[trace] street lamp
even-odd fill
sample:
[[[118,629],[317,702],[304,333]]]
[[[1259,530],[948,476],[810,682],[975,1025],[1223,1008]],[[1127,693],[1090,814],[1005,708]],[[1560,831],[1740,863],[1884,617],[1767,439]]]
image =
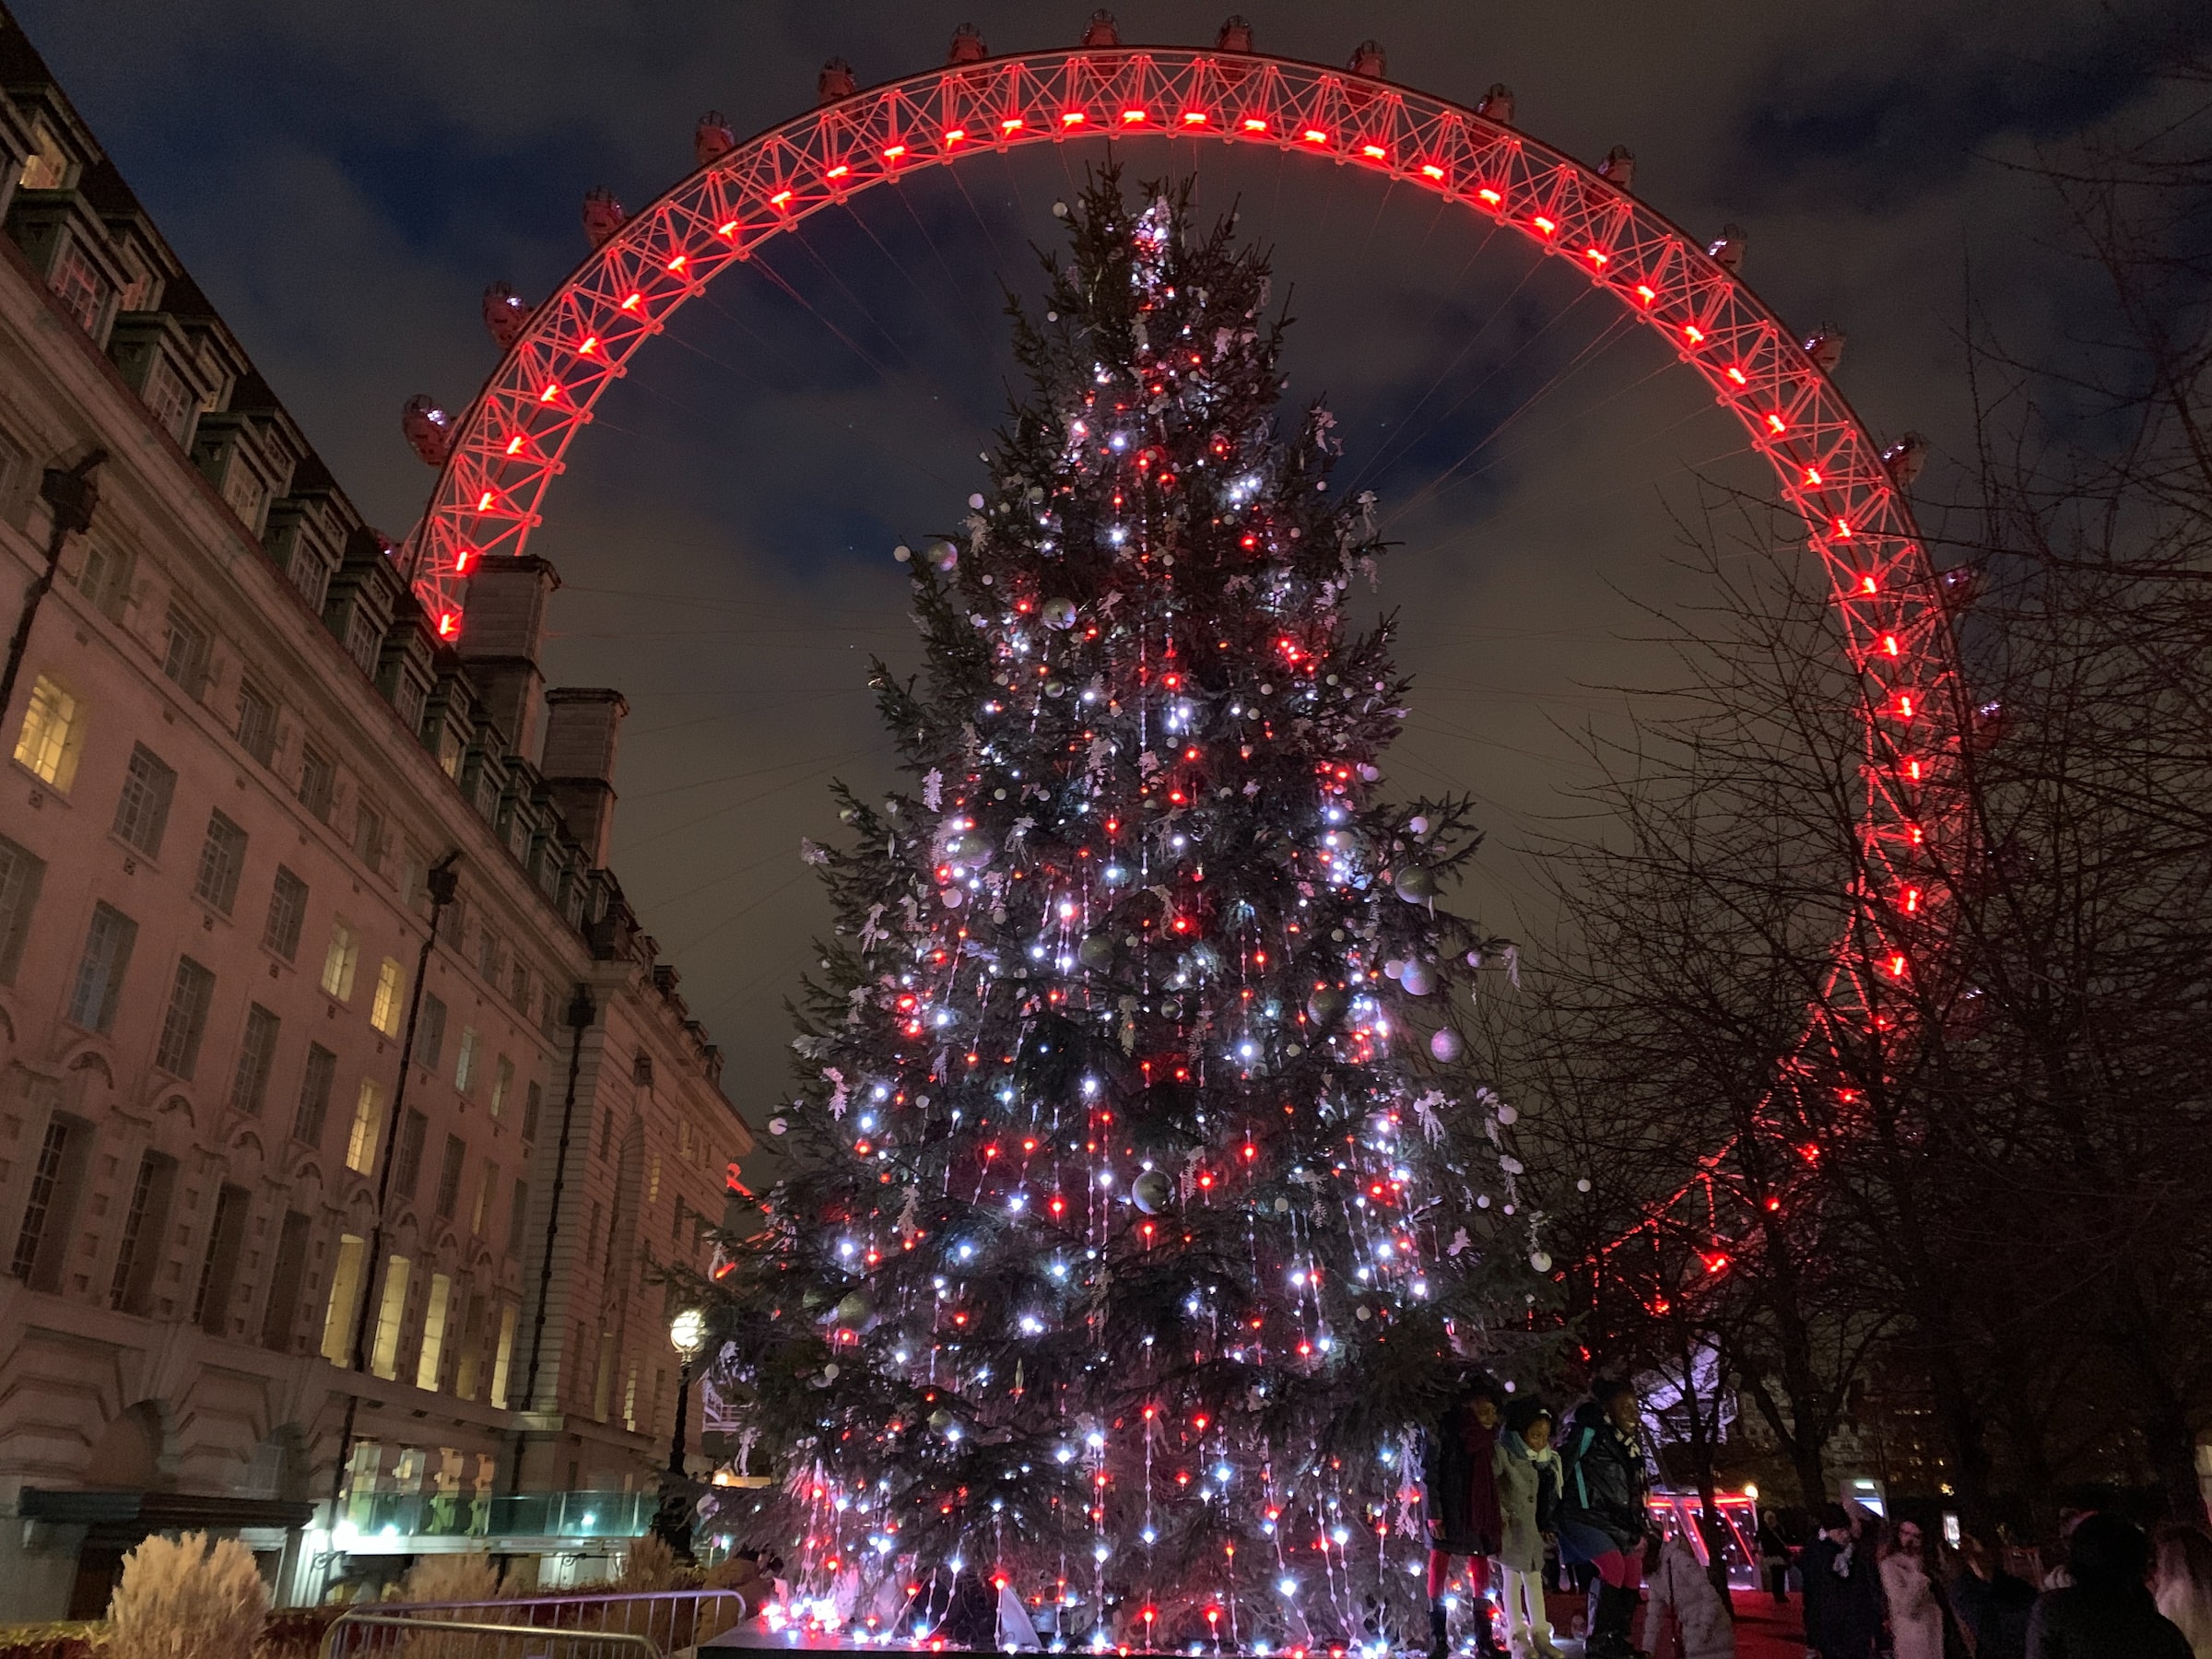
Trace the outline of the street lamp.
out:
[[[706,1345],[707,1326],[703,1310],[688,1306],[676,1313],[670,1324],[670,1340],[679,1358],[679,1382],[668,1464],[661,1484],[661,1496],[653,1529],[680,1559],[692,1559],[691,1536],[694,1503],[685,1465],[689,1390],[693,1363]]]

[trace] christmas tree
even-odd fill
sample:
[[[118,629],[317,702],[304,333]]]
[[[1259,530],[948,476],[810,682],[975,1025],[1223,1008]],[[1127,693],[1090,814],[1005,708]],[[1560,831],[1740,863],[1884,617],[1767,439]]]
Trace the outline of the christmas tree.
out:
[[[1268,321],[1269,267],[1225,225],[1195,230],[1187,185],[1129,206],[1111,169],[1067,208],[1070,256],[1049,258],[1042,316],[1008,303],[1029,396],[1013,409],[964,528],[912,560],[925,670],[911,683],[877,669],[880,709],[915,786],[877,804],[842,792],[843,846],[813,847],[838,923],[799,1019],[800,1096],[774,1124],[796,1155],[758,1237],[731,1239],[711,1295],[722,1357],[715,1385],[785,1457],[783,1481],[752,1513],[725,1497],[712,1527],[791,1556],[791,1571],[857,1627],[905,1641],[934,1628],[964,1569],[982,1599],[1007,1583],[1072,1644],[1260,1649],[1377,1638],[1418,1596],[1425,1542],[1409,1444],[1458,1370],[1524,1317],[1534,1218],[1515,1208],[1509,1110],[1466,1082],[1452,1001],[1497,947],[1435,900],[1477,844],[1465,800],[1384,804],[1377,764],[1405,713],[1386,623],[1357,632],[1345,612],[1380,552],[1371,496],[1332,497],[1333,418],[1316,404],[1287,441],[1275,428],[1284,324]]]

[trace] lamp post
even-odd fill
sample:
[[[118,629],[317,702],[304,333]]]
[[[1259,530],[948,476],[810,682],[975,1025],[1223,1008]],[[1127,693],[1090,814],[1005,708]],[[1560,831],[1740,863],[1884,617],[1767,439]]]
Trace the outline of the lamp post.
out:
[[[662,1483],[661,1498],[653,1524],[653,1530],[680,1559],[692,1560],[691,1534],[694,1503],[685,1465],[689,1392],[692,1366],[706,1343],[706,1318],[700,1307],[687,1307],[677,1312],[670,1324],[670,1340],[679,1358],[679,1382],[668,1463]]]

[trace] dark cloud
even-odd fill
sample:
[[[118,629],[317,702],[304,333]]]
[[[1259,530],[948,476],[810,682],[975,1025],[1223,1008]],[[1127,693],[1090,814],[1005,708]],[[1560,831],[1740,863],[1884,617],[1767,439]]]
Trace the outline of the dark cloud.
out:
[[[971,162],[817,219],[689,308],[613,394],[573,453],[540,545],[565,572],[549,665],[557,679],[623,685],[631,696],[616,865],[732,1060],[731,1091],[758,1118],[780,1082],[785,1034],[778,1009],[822,915],[794,846],[832,828],[827,777],[881,786],[886,757],[862,680],[870,654],[912,661],[891,543],[956,523],[1006,395],[1001,287],[1034,288],[1030,243],[1053,238],[1050,205],[1100,153],[1073,147]],[[396,408],[418,389],[464,401],[493,359],[475,318],[483,284],[502,276],[539,298],[583,254],[577,204],[598,182],[641,206],[688,166],[691,123],[712,106],[747,133],[806,108],[822,59],[844,54],[866,82],[933,65],[965,16],[1000,50],[1070,43],[1088,6],[530,3],[385,6],[248,0],[15,0],[18,13],[156,217],[352,494],[393,533],[409,527],[429,482],[398,441]],[[1294,296],[1293,397],[1326,392],[1344,420],[1346,478],[1379,490],[1398,552],[1378,602],[1401,606],[1420,692],[1392,773],[1401,789],[1476,793],[1497,837],[1475,904],[1539,943],[1546,918],[1514,847],[1565,810],[1560,790],[1584,773],[1566,731],[1618,717],[1618,686],[1664,676],[1635,604],[1685,599],[1666,553],[1699,479],[1758,484],[1739,435],[1653,339],[1622,331],[1578,279],[1430,199],[1319,161],[1193,145],[1126,152],[1135,175],[1196,169],[1202,203],[1276,247],[1279,290]],[[1362,35],[1384,40],[1396,79],[1468,101],[1508,80],[1527,129],[1587,158],[1630,143],[1645,198],[1701,235],[1733,217],[1751,228],[1753,281],[1788,318],[1849,329],[1843,383],[1879,433],[1918,426],[1956,454],[1969,436],[1955,342],[1970,284],[1984,320],[2028,354],[2053,347],[2077,318],[2088,278],[2039,249],[2053,227],[2032,182],[2000,163],[2163,96],[2146,76],[2146,40],[2194,12],[2063,4],[1928,4],[1471,7],[1458,0],[1344,8],[1304,1],[1251,11],[1267,50],[1338,63]],[[1126,40],[1210,41],[1214,15],[1154,3],[1119,7]]]

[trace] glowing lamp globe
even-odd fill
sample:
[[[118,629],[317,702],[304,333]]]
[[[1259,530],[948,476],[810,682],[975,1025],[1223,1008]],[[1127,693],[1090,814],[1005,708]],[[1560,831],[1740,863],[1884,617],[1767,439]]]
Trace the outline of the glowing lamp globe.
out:
[[[703,1311],[696,1307],[683,1309],[675,1315],[670,1324],[670,1335],[672,1345],[682,1359],[688,1362],[696,1358],[704,1347],[706,1338],[706,1322]]]

